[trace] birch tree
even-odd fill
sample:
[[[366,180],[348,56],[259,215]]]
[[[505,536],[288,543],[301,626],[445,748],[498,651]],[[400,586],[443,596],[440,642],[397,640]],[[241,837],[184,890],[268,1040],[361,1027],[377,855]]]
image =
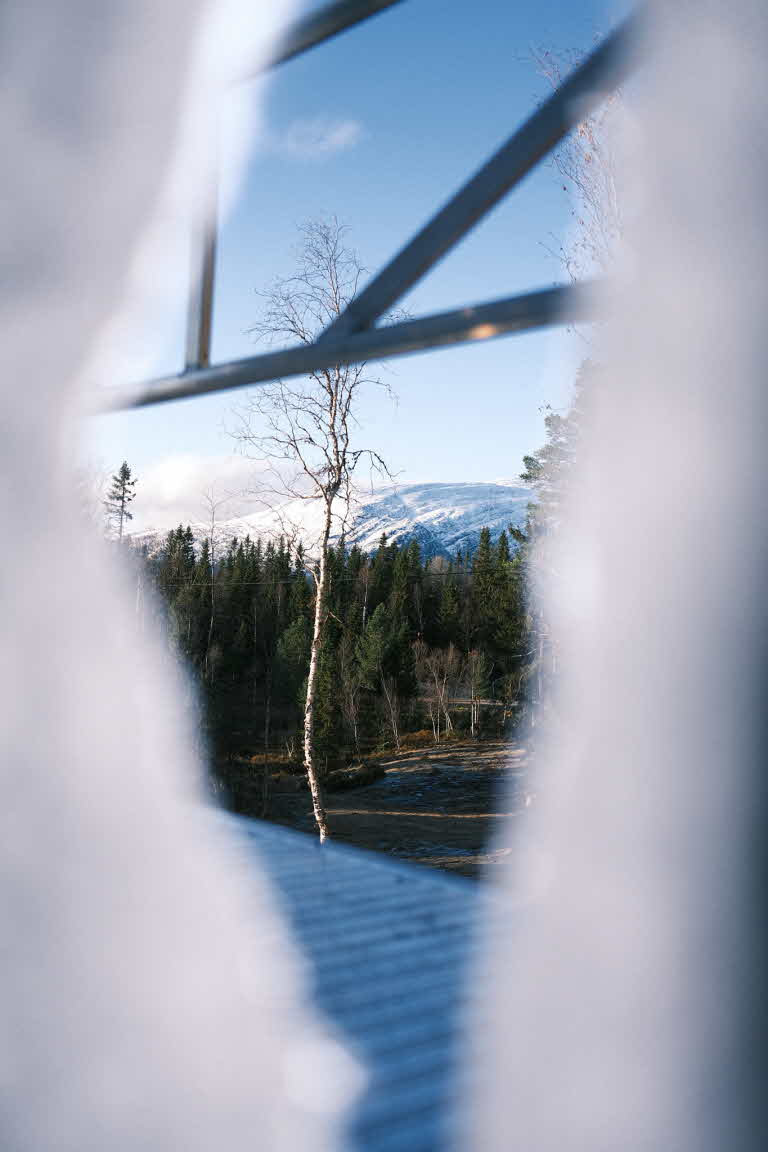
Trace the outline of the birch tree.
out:
[[[441,734],[441,715],[444,719],[442,734],[447,737],[454,730],[450,709],[451,700],[463,671],[462,659],[458,649],[451,643],[444,649],[431,649],[422,641],[417,641],[414,648],[417,675],[422,687],[422,698],[426,702],[432,725],[435,742],[440,744]]]
[[[399,728],[401,705],[400,697],[397,686],[397,681],[392,677],[388,677],[381,674],[381,683],[382,691],[385,702],[387,718],[396,747],[397,751],[400,752],[400,743]]]
[[[470,733],[473,738],[479,735],[480,729],[480,719],[481,701],[488,688],[488,683],[491,670],[490,662],[485,652],[481,649],[474,648],[468,652],[464,667],[465,679],[470,702]]]
[[[384,385],[365,364],[337,365],[316,371],[297,381],[276,381],[253,394],[238,412],[235,434],[244,452],[261,460],[260,485],[261,499],[278,508],[284,528],[307,501],[319,510],[315,540],[306,540],[308,565],[315,582],[315,602],[304,718],[304,763],[321,843],[329,835],[315,735],[319,660],[328,621],[328,548],[335,531],[342,535],[354,501],[355,476],[364,464],[386,475],[390,474],[379,453],[357,445],[354,436],[358,426],[356,417],[362,391],[369,385]],[[256,337],[271,344],[310,344],[341,314],[355,295],[363,270],[356,253],[346,243],[346,230],[335,218],[310,221],[301,227],[294,275],[276,278],[267,290],[259,294],[263,310],[252,330]]]
[[[604,280],[611,272],[624,237],[628,187],[621,182],[627,135],[630,128],[621,87],[605,93],[605,99],[579,122],[554,152],[550,162],[569,205],[571,225],[564,239],[552,238],[543,246],[558,260],[573,283],[593,276]],[[536,490],[536,507],[528,526],[529,542],[525,542],[534,675],[530,678],[538,702],[545,697],[545,687],[554,676],[557,640],[544,615],[543,589],[561,580],[552,553],[563,512],[568,473],[575,462],[585,399],[581,385],[588,376],[594,377],[594,366],[587,359],[580,368],[573,404],[565,416],[546,406],[546,447],[524,459],[525,469],[519,476]],[[531,53],[535,68],[553,89],[558,88],[568,73],[585,59],[585,50],[558,51],[541,48]],[[572,325],[572,329],[593,352],[594,320],[589,326]],[[530,723],[537,722],[534,710]]]
[[[201,495],[206,517],[207,538],[209,542],[210,575],[209,592],[209,619],[205,652],[203,663],[204,675],[207,679],[212,679],[213,673],[211,658],[216,612],[216,596],[217,568],[219,561],[218,547],[220,542],[220,533],[217,527],[217,518],[219,510],[232,498],[228,495],[217,497],[213,485]]]
[[[569,237],[551,252],[560,260],[573,282],[588,275],[603,274],[609,270],[624,232],[623,201],[620,192],[620,158],[617,152],[618,136],[615,129],[624,107],[621,88],[606,94],[605,100],[582,120],[553,154],[551,163],[570,202],[572,226]],[[549,49],[539,49],[532,53],[534,65],[541,76],[556,90],[568,73],[584,61],[586,53],[581,51],[559,52]]]

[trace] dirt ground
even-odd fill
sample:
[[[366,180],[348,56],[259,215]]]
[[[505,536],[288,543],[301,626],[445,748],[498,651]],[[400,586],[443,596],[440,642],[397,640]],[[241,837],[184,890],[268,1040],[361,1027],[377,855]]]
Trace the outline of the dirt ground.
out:
[[[524,810],[526,797],[524,749],[514,743],[467,741],[398,754],[383,760],[384,777],[363,787],[326,796],[326,802],[332,838],[390,854],[399,858],[473,877],[491,868],[504,854],[494,843],[502,823]],[[310,797],[307,792],[271,796],[269,819],[311,833],[314,829]]]

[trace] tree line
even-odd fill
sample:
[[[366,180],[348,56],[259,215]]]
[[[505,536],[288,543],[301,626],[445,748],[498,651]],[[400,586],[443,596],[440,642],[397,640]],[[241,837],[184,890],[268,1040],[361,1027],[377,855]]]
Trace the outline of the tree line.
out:
[[[321,511],[321,530],[309,557],[287,540],[231,539],[221,551],[215,530],[215,502],[211,493],[211,531],[197,543],[190,526],[180,525],[145,563],[147,577],[158,591],[170,634],[200,688],[206,737],[215,754],[252,751],[259,743],[265,751],[282,742],[293,755],[300,744],[321,842],[328,833],[321,778],[331,761],[387,742],[399,748],[404,732],[428,730],[438,742],[462,725],[476,736],[493,721],[498,731],[531,693],[539,700],[555,660],[541,612],[527,593],[532,564],[546,565],[546,541],[558,519],[563,476],[573,456],[578,421],[549,412],[545,447],[525,460],[526,474],[539,499],[524,530],[512,527],[494,543],[485,528],[473,553],[447,561],[424,560],[416,542],[401,544],[383,538],[372,554],[332,543],[332,525],[346,524],[360,462],[388,477],[387,462],[352,438],[362,388],[383,382],[364,365],[331,365],[297,381],[274,381],[240,407],[234,434],[241,451],[261,461],[266,500],[314,501]],[[296,273],[261,292],[262,314],[253,331],[261,338],[309,343],[343,315],[354,298],[362,270],[356,255],[344,242],[345,228],[334,219],[303,225]],[[112,533],[121,541],[137,483],[124,461],[104,502]]]
[[[556,663],[554,647],[533,591],[542,578],[534,569],[548,565],[548,544],[562,516],[567,481],[577,452],[586,396],[599,381],[600,372],[587,361],[579,372],[574,401],[568,412],[546,414],[546,444],[525,459],[522,479],[531,485],[533,498],[524,527],[511,526],[494,541],[485,527],[476,548],[450,558],[423,558],[418,542],[382,539],[371,553],[341,543],[327,546],[321,638],[317,649],[313,746],[318,775],[348,759],[382,746],[397,748],[412,732],[438,743],[457,731],[475,736],[505,733],[546,696]],[[280,752],[307,766],[303,748],[308,679],[317,614],[318,563],[285,537],[266,541],[245,536],[221,543],[214,524],[209,535],[179,524],[155,550],[140,549],[141,588],[156,593],[137,597],[137,613],[159,612],[170,643],[186,665],[198,698],[201,729],[211,753],[218,758]],[[113,478],[104,506],[112,537],[120,544],[136,493],[136,479],[125,461]]]
[[[328,548],[324,627],[316,667],[315,750],[322,770],[343,759],[384,745],[398,748],[405,733],[424,730],[437,742],[459,729],[478,736],[487,731],[501,732],[519,708],[530,669],[530,622],[526,605],[523,549],[503,531],[495,543],[485,527],[474,552],[458,553],[454,559],[423,558],[418,542],[381,541],[372,554],[342,543]],[[299,760],[317,592],[312,566],[306,562],[301,546],[291,547],[286,540],[232,538],[216,558],[210,536],[197,541],[190,525],[170,531],[161,547],[142,561],[162,607],[170,640],[190,670],[200,694],[204,729],[211,748],[219,756],[282,749]]]

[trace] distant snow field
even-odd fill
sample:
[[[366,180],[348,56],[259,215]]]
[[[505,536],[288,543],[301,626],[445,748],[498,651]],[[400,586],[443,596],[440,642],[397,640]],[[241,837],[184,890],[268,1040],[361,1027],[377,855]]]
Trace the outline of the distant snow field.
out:
[[[425,556],[451,556],[476,546],[482,527],[488,527],[494,539],[510,525],[523,525],[532,495],[531,489],[501,481],[494,483],[434,483],[387,486],[356,497],[345,527],[339,518],[334,525],[334,539],[338,540],[343,532],[346,542],[367,551],[375,549],[383,533],[391,541],[418,540]],[[310,548],[321,528],[322,508],[320,502],[297,499],[220,521],[217,525],[217,534],[228,536],[274,537],[282,533],[300,540]],[[155,540],[159,532],[135,534],[136,542]],[[200,536],[207,532],[204,523],[192,526]]]
[[[347,534],[348,541],[368,551],[375,547],[384,532],[390,540],[418,539],[425,555],[451,555],[476,545],[482,528],[488,526],[494,539],[512,523],[517,526],[525,522],[527,507],[533,496],[529,489],[489,483],[432,483],[385,488],[375,492],[360,503]]]

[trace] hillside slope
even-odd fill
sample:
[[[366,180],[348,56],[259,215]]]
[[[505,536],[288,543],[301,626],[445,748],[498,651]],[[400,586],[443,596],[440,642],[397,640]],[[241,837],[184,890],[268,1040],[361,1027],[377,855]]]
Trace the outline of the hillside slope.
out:
[[[384,533],[391,542],[418,539],[426,556],[452,556],[459,550],[472,549],[476,546],[481,528],[487,525],[495,537],[510,524],[522,525],[532,495],[529,489],[494,483],[429,483],[386,487],[362,496],[350,517],[345,536],[349,545],[356,544],[367,552],[373,550]],[[277,512],[265,510],[231,521],[232,531],[241,534],[248,530],[252,536],[273,534],[282,523],[295,528],[308,545],[320,529],[321,507],[317,502],[292,501]],[[336,525],[333,533],[337,539],[342,526]]]
[[[346,542],[369,552],[376,548],[383,533],[391,541],[419,540],[424,556],[453,556],[458,551],[476,548],[481,528],[488,527],[494,539],[511,524],[523,525],[532,494],[529,489],[504,483],[428,483],[385,487],[360,496],[350,515],[345,534]],[[317,501],[293,500],[273,509],[263,509],[220,523],[218,528],[222,536],[274,537],[282,532],[302,539],[310,550],[321,529],[322,507]],[[133,538],[138,542],[159,542],[161,533],[145,533]],[[193,525],[200,537],[207,531],[203,525]],[[334,524],[334,539],[339,539],[341,524]]]

